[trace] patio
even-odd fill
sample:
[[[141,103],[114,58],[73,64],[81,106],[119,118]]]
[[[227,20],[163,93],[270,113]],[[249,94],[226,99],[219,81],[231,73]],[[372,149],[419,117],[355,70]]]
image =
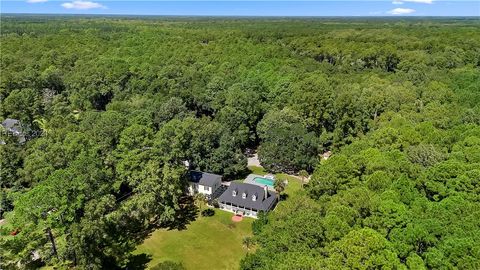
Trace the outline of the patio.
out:
[[[274,186],[275,177],[272,175],[266,174],[268,175],[263,176],[255,174],[249,174],[243,182],[245,183],[254,185],[262,187],[267,186],[268,189],[272,191],[275,191]]]

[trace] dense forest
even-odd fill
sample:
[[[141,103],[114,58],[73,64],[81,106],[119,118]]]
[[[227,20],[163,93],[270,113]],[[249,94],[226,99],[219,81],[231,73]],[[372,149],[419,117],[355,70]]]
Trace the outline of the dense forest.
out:
[[[260,161],[268,171],[294,174],[304,170],[312,174],[301,197],[281,202],[273,212],[255,221],[253,227],[255,249],[240,262],[243,269],[480,269],[480,78],[480,22],[476,19],[320,19],[75,17],[15,16],[2,15],[1,34],[0,119],[19,119],[27,139],[24,143],[4,130],[0,147],[0,218],[4,219],[0,229],[0,269],[11,269],[48,265],[60,268],[97,269],[125,268],[131,258],[131,253],[149,230],[171,226],[177,219],[184,200],[186,177],[185,160],[195,169],[221,174],[228,180],[246,172],[248,149],[257,149]],[[332,157],[322,161],[321,154],[332,150]]]

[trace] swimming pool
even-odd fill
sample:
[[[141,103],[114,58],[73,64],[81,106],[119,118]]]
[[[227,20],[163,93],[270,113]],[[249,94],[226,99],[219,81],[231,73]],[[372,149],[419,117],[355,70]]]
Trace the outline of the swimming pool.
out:
[[[260,177],[256,177],[252,180],[256,183],[262,185],[266,185],[272,187],[274,187],[274,180],[266,178]]]

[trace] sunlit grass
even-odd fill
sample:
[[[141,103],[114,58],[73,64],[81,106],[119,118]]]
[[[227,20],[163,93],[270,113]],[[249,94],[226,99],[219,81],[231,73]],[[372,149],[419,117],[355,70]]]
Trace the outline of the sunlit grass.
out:
[[[236,223],[232,222],[230,217],[234,214],[215,209],[215,216],[209,217],[199,217],[184,230],[157,230],[137,248],[135,254],[145,253],[151,255],[151,260],[147,266],[152,267],[162,262],[169,261],[179,262],[187,269],[238,269],[241,258],[245,255],[247,251],[243,246],[242,241],[244,237],[251,235],[251,224],[254,220],[250,218],[244,218],[242,222]]]
[[[149,267],[153,267],[165,261],[170,261],[181,263],[187,269],[238,269],[241,258],[243,258],[247,251],[243,246],[242,242],[244,237],[251,235],[251,224],[254,220],[250,218],[245,218],[239,223],[234,223],[231,221],[232,213],[222,211],[215,208],[215,215],[211,217],[199,217],[184,230],[157,230],[136,249],[135,254],[145,253],[151,256],[151,260],[148,264]],[[288,182],[284,192],[287,196],[287,200],[303,192],[300,179],[284,174],[276,174],[277,179],[286,179]],[[268,173],[263,168],[251,166],[249,168],[252,174],[264,175]],[[242,178],[236,181],[243,181]]]

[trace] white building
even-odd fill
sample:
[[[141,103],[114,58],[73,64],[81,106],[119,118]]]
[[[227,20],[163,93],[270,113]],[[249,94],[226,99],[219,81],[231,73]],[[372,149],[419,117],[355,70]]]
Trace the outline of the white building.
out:
[[[221,186],[222,180],[222,176],[220,175],[197,171],[190,171],[189,173],[190,175],[188,191],[189,195],[194,195],[198,193],[203,194],[209,197]]]
[[[273,209],[277,202],[276,192],[268,190],[267,186],[262,187],[254,184],[232,182],[228,188],[218,199],[220,209],[230,212],[250,217],[257,218],[257,216],[260,211],[267,212]]]

